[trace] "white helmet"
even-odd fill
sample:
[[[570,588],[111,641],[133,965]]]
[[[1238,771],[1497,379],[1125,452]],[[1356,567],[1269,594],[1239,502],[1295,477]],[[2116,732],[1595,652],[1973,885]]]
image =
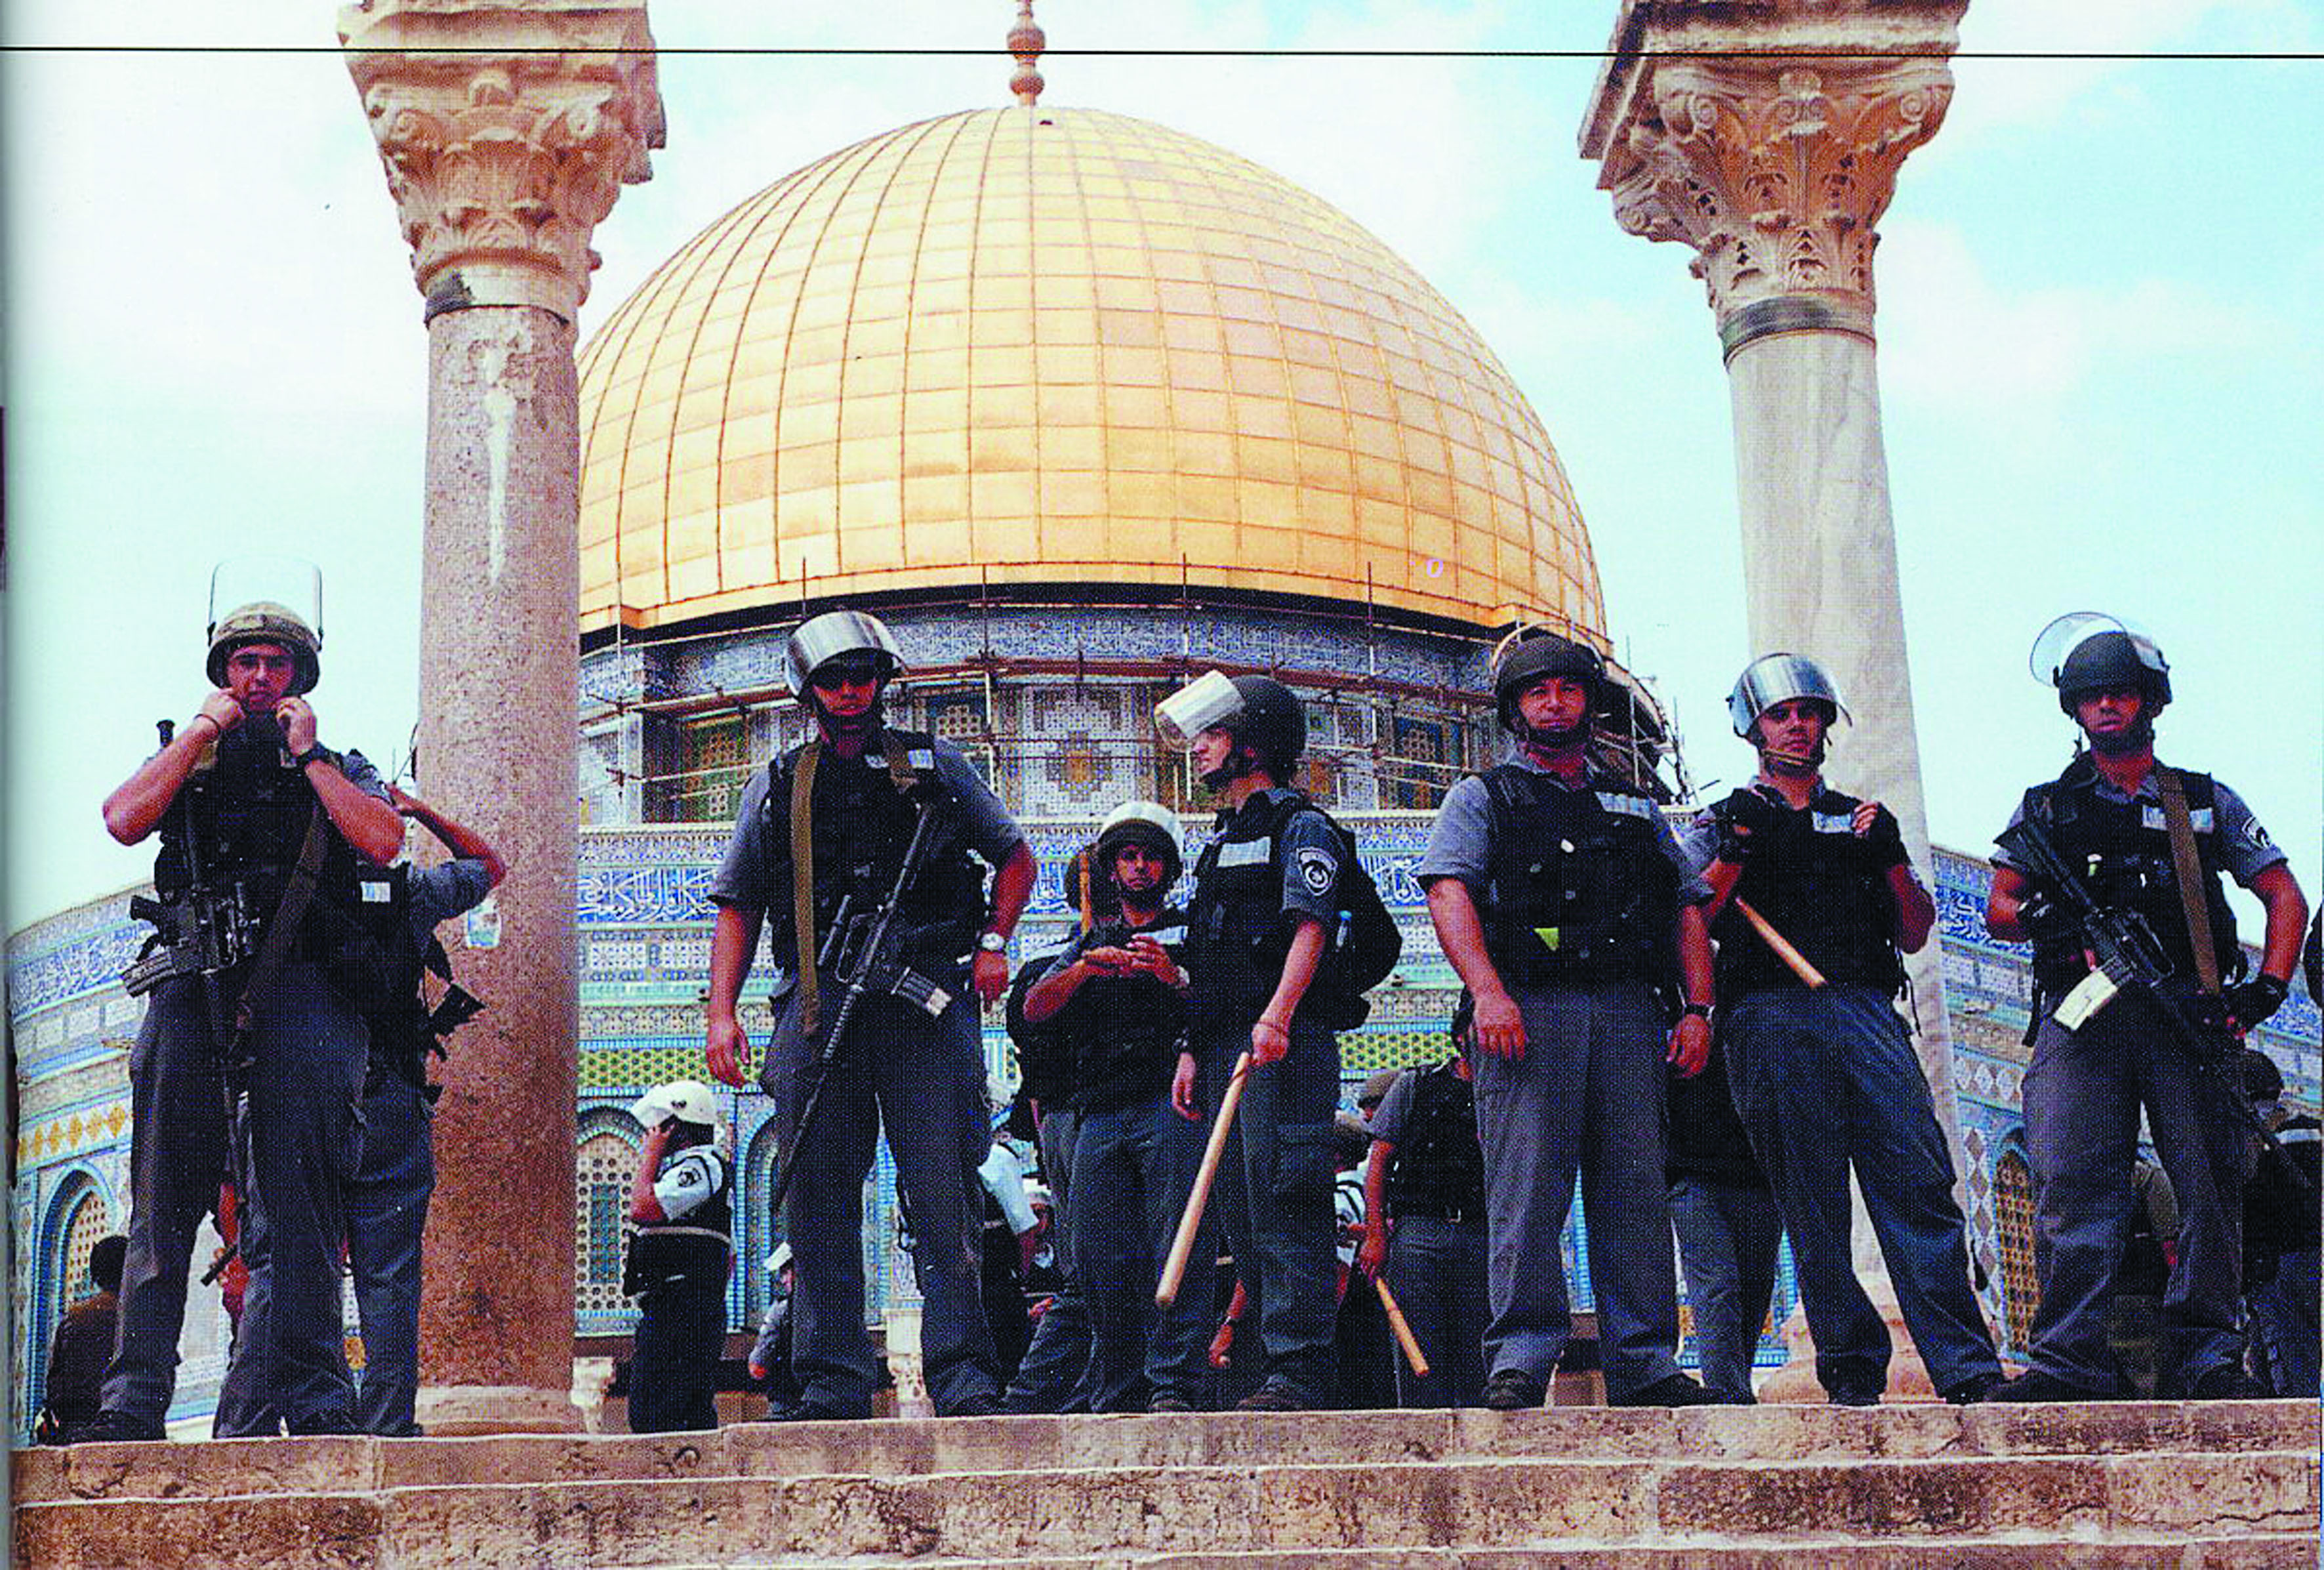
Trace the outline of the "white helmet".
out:
[[[905,665],[900,650],[884,623],[872,614],[848,609],[821,614],[801,623],[793,633],[786,647],[786,675],[793,697],[805,701],[814,672],[830,660],[850,654],[868,655],[883,684],[903,674]]]
[[[715,1092],[704,1082],[687,1079],[670,1082],[650,1090],[631,1105],[631,1115],[649,1130],[669,1119],[707,1126],[716,1131],[722,1127]]]

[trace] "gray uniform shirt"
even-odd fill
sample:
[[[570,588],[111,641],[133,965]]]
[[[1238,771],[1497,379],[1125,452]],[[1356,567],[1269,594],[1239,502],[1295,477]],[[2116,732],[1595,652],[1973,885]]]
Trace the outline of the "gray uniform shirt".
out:
[[[761,913],[773,900],[788,900],[790,891],[770,886],[774,860],[773,830],[766,808],[770,771],[756,769],[745,789],[736,821],[706,897],[714,903]],[[969,849],[997,869],[1026,838],[1006,808],[957,748],[941,738],[933,739],[934,767],[950,796]],[[788,984],[789,956],[775,956],[782,971],[776,988]],[[868,757],[874,762],[885,755],[874,753]]]
[[[1490,875],[1490,799],[1482,776],[1471,775],[1455,783],[1441,806],[1415,876],[1425,885],[1447,876],[1458,879],[1480,900]],[[1678,899],[1682,904],[1702,904],[1711,899],[1711,891],[1679,844],[1666,820],[1658,812],[1654,815],[1655,843],[1678,874]],[[1589,785],[1568,785],[1529,755],[1521,753],[1513,760],[1520,766],[1548,778],[1558,788],[1572,790],[1597,788],[1602,782],[1594,773]]]
[[[2287,862],[2288,856],[2272,840],[2240,798],[2226,783],[2214,780],[2215,803],[2207,827],[2204,811],[2190,807],[2190,816],[2199,833],[2208,827],[2221,865],[2238,883],[2248,889],[2256,876],[2271,866]],[[2125,794],[2101,775],[2094,780],[2095,794],[2101,799],[2120,804],[2135,800],[2145,805],[2143,816],[2148,828],[2163,828],[2160,793],[2152,770],[2133,796]],[[1996,848],[1993,864],[2023,873],[2024,869],[2005,848]],[[2004,830],[2022,821],[2024,816],[2022,797]]]

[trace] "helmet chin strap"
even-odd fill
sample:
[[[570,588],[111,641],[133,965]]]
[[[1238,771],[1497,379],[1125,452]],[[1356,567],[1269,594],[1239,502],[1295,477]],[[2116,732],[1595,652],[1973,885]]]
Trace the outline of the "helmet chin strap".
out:
[[[1561,730],[1534,725],[1519,716],[1517,726],[1518,740],[1526,746],[1546,752],[1566,751],[1585,743],[1591,732],[1586,719]]]
[[[1222,790],[1233,781],[1258,771],[1258,760],[1253,751],[1239,741],[1231,744],[1226,757],[1217,768],[1201,772],[1200,782],[1207,789],[1214,792]]]
[[[1763,742],[1756,743],[1763,766],[1774,772],[1795,772],[1802,775],[1812,775],[1819,771],[1827,755],[1827,737],[1819,734],[1809,753],[1804,758],[1793,754],[1775,752]]]
[[[825,705],[819,695],[811,686],[808,690],[808,702],[819,728],[829,740],[867,738],[884,725],[884,698],[875,698],[872,704],[858,716],[843,717],[834,715]]]
[[[2101,735],[2083,730],[2089,750],[2104,755],[2121,756],[2133,754],[2153,747],[2155,734],[2149,716],[2142,710],[2134,724],[2120,732],[2107,735]]]

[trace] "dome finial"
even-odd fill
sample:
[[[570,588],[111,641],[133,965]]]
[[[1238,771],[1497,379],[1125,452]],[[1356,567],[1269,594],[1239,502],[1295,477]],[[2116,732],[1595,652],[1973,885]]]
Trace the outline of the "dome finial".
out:
[[[1036,65],[1046,46],[1046,34],[1033,19],[1033,0],[1019,0],[1017,22],[1008,36],[1007,45],[1019,65],[1010,81],[1010,89],[1019,105],[1034,106],[1046,84]]]

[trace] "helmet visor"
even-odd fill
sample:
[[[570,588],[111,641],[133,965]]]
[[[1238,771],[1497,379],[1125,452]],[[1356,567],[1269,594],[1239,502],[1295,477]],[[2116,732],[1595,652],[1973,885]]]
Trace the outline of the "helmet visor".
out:
[[[814,672],[835,659],[852,653],[862,653],[873,662],[875,668],[890,679],[903,672],[901,652],[884,623],[870,614],[853,611],[835,611],[819,614],[800,624],[790,638],[786,652],[788,679],[795,697],[804,697]]]
[[[1209,671],[1156,706],[1156,726],[1167,743],[1181,751],[1191,751],[1203,733],[1226,723],[1242,710],[1242,698],[1231,679],[1217,670]]]
[[[1738,736],[1747,736],[1756,719],[1769,707],[1792,699],[1807,698],[1830,704],[1839,717],[1847,715],[1828,676],[1814,661],[1790,652],[1780,652],[1757,659],[1744,670],[1728,700],[1732,726]]]
[[[211,630],[237,610],[255,605],[277,607],[303,622],[319,643],[322,637],[319,568],[309,560],[285,555],[253,555],[223,560],[214,568],[210,582],[207,625]]]
[[[2051,622],[2035,639],[2029,655],[2029,670],[2034,678],[2046,686],[2056,686],[2066,663],[2075,651],[2093,636],[2117,633],[2126,635],[2141,666],[2160,675],[2168,670],[2153,636],[2136,623],[2103,613],[2082,611],[2064,614]]]

